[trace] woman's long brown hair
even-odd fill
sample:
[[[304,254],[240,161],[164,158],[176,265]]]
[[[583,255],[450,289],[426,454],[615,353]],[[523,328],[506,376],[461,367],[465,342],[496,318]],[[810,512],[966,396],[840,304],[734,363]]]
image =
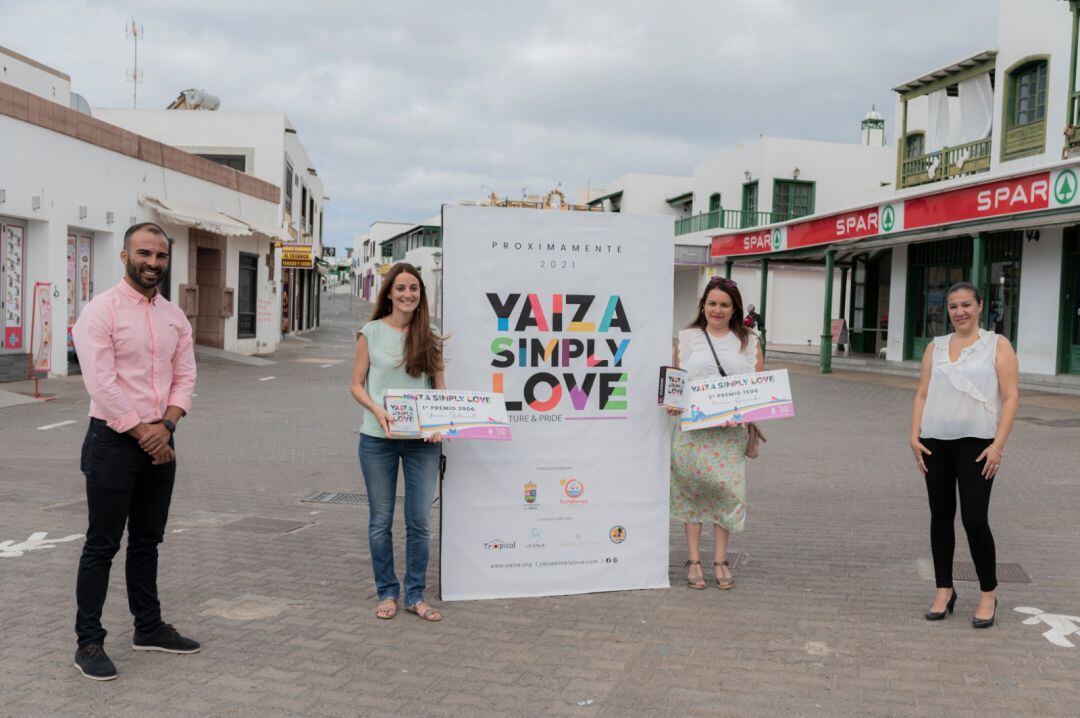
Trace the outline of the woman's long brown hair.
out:
[[[707,326],[707,320],[704,313],[704,306],[710,292],[717,289],[727,294],[732,302],[733,313],[729,321],[729,328],[739,338],[741,350],[745,350],[750,339],[750,330],[744,325],[744,317],[743,300],[736,284],[733,280],[728,279],[717,276],[713,276],[706,285],[705,289],[699,300],[697,316],[686,328],[700,328],[704,330]]]
[[[408,375],[415,378],[425,374],[432,377],[444,368],[442,347],[443,337],[437,335],[432,331],[425,285],[417,267],[404,262],[399,262],[392,266],[384,280],[375,302],[376,307],[371,318],[374,321],[390,315],[393,310],[390,294],[396,279],[402,274],[409,274],[417,279],[420,289],[420,296],[404,338],[404,349],[402,363]]]

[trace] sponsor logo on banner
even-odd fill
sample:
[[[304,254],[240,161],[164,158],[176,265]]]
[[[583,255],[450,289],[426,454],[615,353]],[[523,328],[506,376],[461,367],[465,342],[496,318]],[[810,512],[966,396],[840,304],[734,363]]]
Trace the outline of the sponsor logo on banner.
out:
[[[508,542],[498,539],[494,539],[484,543],[483,546],[485,551],[498,551],[511,550],[516,548],[516,542]]]
[[[533,528],[530,533],[531,542],[524,545],[524,548],[534,550],[543,549],[547,547],[542,541],[542,531],[538,528]]]
[[[562,539],[558,543],[558,545],[563,547],[572,546],[595,546],[602,545],[602,542],[598,540],[586,540],[581,533],[576,533],[573,538]]]
[[[526,504],[531,505],[536,503],[537,499],[537,484],[531,481],[524,484],[524,500]]]
[[[1046,209],[1050,206],[1051,194],[1050,173],[1044,172],[1024,177],[1004,180],[984,185],[962,188],[955,190],[906,200],[904,211],[905,229],[911,229],[979,219],[989,217],[1014,214]]]
[[[620,525],[615,525],[609,531],[609,538],[612,543],[616,544],[620,544],[624,542],[626,538],[626,531],[624,527]]]
[[[589,502],[583,496],[585,489],[584,483],[575,478],[561,480],[560,483],[563,489],[565,497],[560,499],[560,504],[577,504],[582,505]]]

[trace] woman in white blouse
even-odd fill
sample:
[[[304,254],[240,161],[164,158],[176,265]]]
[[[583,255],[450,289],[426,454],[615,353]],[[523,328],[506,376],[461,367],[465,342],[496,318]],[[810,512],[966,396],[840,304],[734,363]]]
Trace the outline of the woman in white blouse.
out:
[[[936,338],[928,345],[921,362],[921,381],[914,401],[910,442],[917,466],[925,476],[931,512],[931,541],[937,589],[935,600],[925,618],[934,622],[953,612],[957,597],[952,578],[956,497],[959,488],[961,515],[982,593],[971,624],[976,628],[992,627],[996,613],[996,557],[994,540],[988,524],[988,505],[993,482],[1003,459],[1005,446],[1015,418],[1018,401],[1018,366],[1015,352],[1007,338],[979,328],[983,302],[976,287],[964,281],[951,287],[945,296],[949,318],[955,333]]]
[[[703,523],[713,523],[715,548],[713,566],[717,588],[731,589],[735,583],[725,557],[729,534],[743,530],[746,517],[745,486],[745,453],[748,436],[747,426],[729,422],[721,426],[684,432],[677,425],[673,432],[671,458],[670,515],[683,521],[688,544],[687,581],[690,588],[703,590],[707,586],[701,566],[700,545]],[[692,382],[722,375],[738,375],[762,370],[763,357],[759,350],[759,336],[744,325],[742,298],[734,281],[716,276],[709,281],[700,299],[694,320],[679,332],[674,364],[687,372],[687,379]]]

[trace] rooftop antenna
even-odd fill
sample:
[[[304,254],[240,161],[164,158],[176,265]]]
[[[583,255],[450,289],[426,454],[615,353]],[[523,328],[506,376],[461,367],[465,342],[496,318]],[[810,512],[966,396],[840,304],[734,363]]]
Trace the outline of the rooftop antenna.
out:
[[[134,41],[134,64],[133,68],[128,68],[126,75],[127,81],[133,83],[133,109],[137,109],[137,86],[142,80],[142,73],[139,69],[138,64],[138,45],[139,41],[144,35],[143,25],[135,21],[134,16],[126,25],[126,37]]]

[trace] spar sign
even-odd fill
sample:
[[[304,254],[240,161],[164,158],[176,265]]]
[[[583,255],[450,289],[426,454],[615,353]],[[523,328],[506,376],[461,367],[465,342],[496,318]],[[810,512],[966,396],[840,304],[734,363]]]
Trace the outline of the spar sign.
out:
[[[799,223],[790,226],[788,230],[788,248],[806,247],[874,236],[879,233],[879,207],[872,207]]]
[[[787,240],[789,227],[781,226],[748,230],[737,233],[717,236],[712,237],[710,255],[714,257],[724,257],[742,255],[753,255],[780,251],[788,248]]]

